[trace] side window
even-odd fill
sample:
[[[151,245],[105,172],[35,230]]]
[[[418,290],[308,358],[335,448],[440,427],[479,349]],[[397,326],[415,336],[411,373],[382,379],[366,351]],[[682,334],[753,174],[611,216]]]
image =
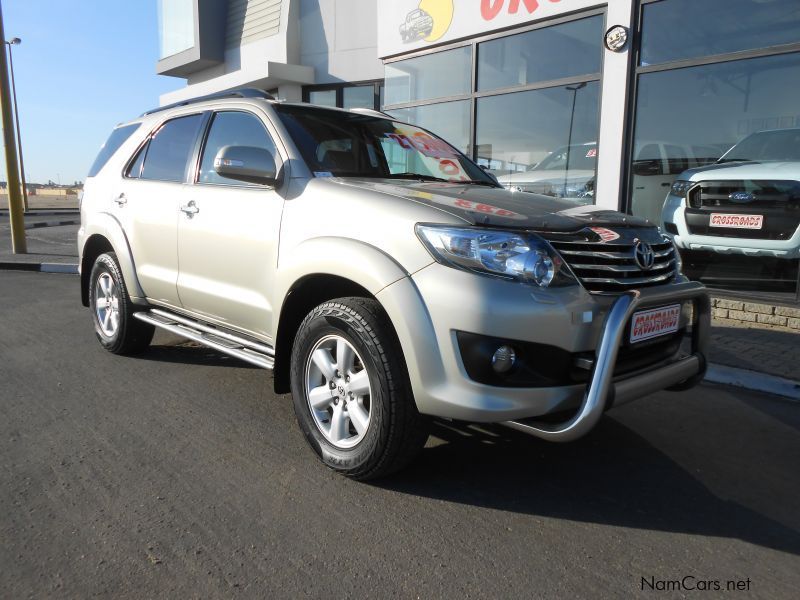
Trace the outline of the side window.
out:
[[[167,122],[156,132],[149,143],[141,174],[141,179],[180,182],[184,181],[186,166],[194,146],[199,128],[202,122],[202,115],[197,114],[174,119]]]
[[[129,178],[141,178],[142,169],[148,146],[147,144],[141,148],[137,154],[135,159],[130,165],[128,169],[125,173],[125,176]]]
[[[113,130],[110,136],[99,152],[88,173],[88,177],[95,177],[105,165],[111,157],[132,134],[142,125],[138,123],[130,125],[119,127]]]
[[[204,148],[198,179],[198,183],[209,184],[225,184],[230,185],[259,186],[229,179],[218,175],[214,169],[214,160],[218,152],[225,146],[244,146],[262,148],[268,150],[276,160],[276,165],[279,160],[275,145],[258,117],[250,113],[230,111],[216,113],[213,119]]]

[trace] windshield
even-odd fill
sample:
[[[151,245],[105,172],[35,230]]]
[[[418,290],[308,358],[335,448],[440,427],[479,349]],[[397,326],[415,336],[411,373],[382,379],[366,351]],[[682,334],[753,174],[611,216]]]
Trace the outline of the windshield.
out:
[[[564,146],[552,152],[538,164],[529,169],[530,171],[553,170],[595,170],[597,157],[597,148],[595,144],[582,144],[580,145]]]
[[[469,181],[493,186],[497,185],[483,170],[446,142],[423,129],[404,123],[362,114],[293,105],[276,105],[275,109],[309,167],[317,177],[335,176],[342,177],[417,179],[457,182]]]
[[[800,129],[785,129],[787,130],[767,131],[756,133],[745,138],[732,148],[718,162],[745,161],[800,161]]]

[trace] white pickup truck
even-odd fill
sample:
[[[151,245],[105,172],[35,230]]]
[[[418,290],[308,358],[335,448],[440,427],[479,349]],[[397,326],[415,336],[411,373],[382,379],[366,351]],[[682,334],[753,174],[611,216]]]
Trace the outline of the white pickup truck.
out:
[[[800,257],[800,128],[758,132],[746,137],[732,148],[714,164],[684,171],[673,184],[663,206],[662,216],[664,229],[680,249],[709,251],[721,254],[737,254],[791,259]]]

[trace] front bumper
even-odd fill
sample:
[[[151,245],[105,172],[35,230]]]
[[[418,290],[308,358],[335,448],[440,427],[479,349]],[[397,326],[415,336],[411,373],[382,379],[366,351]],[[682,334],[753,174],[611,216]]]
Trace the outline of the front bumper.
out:
[[[588,433],[596,424],[608,406],[625,403],[647,394],[667,388],[685,389],[699,382],[704,375],[706,368],[705,350],[710,324],[710,301],[705,288],[695,281],[665,287],[628,292],[617,298],[606,317],[591,376],[579,410],[571,419],[558,424],[544,423],[531,419],[520,421],[509,421],[504,424],[520,431],[551,441],[565,442],[574,440]],[[694,300],[696,316],[692,331],[692,353],[669,364],[617,382],[613,382],[613,373],[619,347],[629,321],[636,310],[681,301]]]
[[[401,342],[417,407],[423,414],[474,422],[515,422],[532,433],[541,426],[528,420],[552,413],[577,410],[578,423],[552,433],[541,433],[541,437],[573,439],[589,430],[601,413],[614,401],[621,403],[654,391],[701,378],[705,367],[704,348],[710,314],[708,297],[702,285],[688,282],[649,288],[615,297],[589,294],[579,286],[554,290],[539,290],[526,286],[471,274],[433,263],[413,276],[397,282],[378,293],[377,297],[389,314]],[[458,330],[509,339],[521,339],[556,346],[572,352],[596,351],[588,384],[527,388],[486,385],[470,379],[461,360],[457,339]],[[623,377],[613,377],[620,341],[635,310],[686,301],[695,302],[692,355]]]
[[[663,223],[674,223],[678,233],[665,232],[681,250],[706,251],[718,254],[769,257],[791,259],[800,257],[800,226],[789,239],[781,240],[757,239],[721,236],[702,235],[690,232],[688,228],[685,213],[685,199],[669,194],[666,199],[662,214]],[[721,207],[718,212],[726,212]]]

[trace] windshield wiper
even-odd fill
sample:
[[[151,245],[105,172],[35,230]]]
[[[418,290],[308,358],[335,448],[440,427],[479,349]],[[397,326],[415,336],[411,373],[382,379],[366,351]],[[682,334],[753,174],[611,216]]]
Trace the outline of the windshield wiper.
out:
[[[480,180],[467,180],[457,181],[453,180],[452,183],[462,184],[466,184],[481,185],[491,187],[502,187],[495,183],[490,181]]]
[[[404,172],[402,173],[396,173],[383,176],[383,178],[392,179],[411,179],[423,181],[449,182],[449,180],[433,176],[409,172]]]

